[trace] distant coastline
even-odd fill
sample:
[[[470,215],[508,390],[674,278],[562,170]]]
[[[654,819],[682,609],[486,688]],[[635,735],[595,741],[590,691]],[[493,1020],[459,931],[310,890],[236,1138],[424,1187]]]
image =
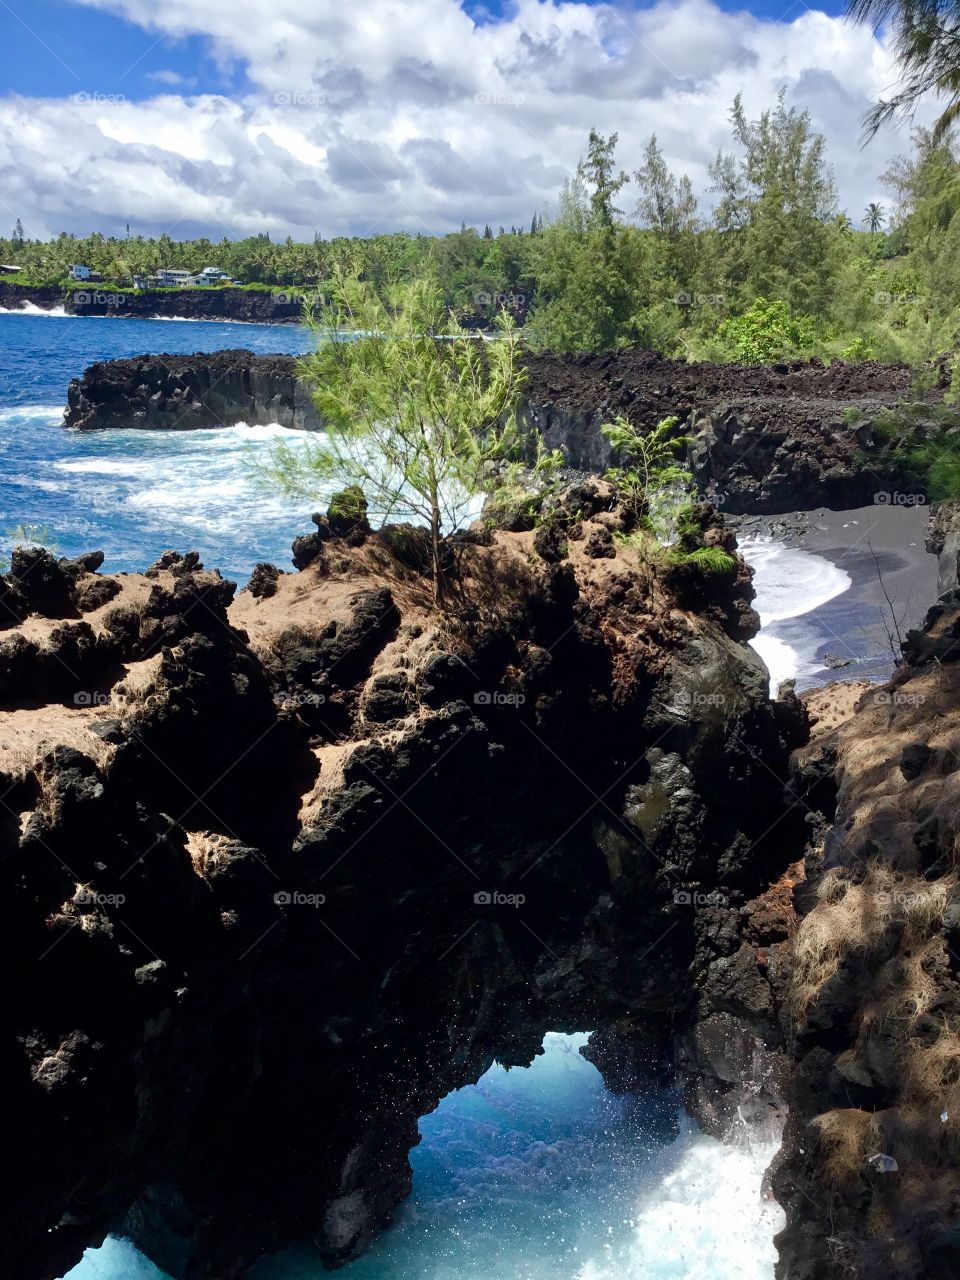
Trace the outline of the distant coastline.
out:
[[[267,324],[300,324],[303,317],[303,299],[301,290],[263,289],[248,289],[236,287],[125,290],[109,284],[80,282],[71,287],[29,285],[0,281],[0,308],[13,311],[32,306],[49,311],[61,308],[69,315],[130,317],[148,319],[160,317],[202,320],[238,321]]]
[[[30,285],[0,279],[0,311],[28,310],[31,306],[49,312],[61,310],[69,316],[230,321],[245,323],[298,325],[302,323],[306,290],[300,287],[246,287],[242,286],[126,289],[107,283],[82,282],[66,287],[59,285]],[[496,329],[487,312],[476,311],[458,317],[463,328],[473,333]]]

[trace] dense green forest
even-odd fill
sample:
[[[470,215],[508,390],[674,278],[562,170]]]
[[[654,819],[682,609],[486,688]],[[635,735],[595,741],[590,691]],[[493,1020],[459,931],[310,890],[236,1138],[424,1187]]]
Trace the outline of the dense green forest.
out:
[[[638,344],[690,359],[765,361],[794,356],[923,360],[956,350],[960,312],[960,152],[950,131],[912,133],[909,153],[894,160],[880,178],[889,200],[849,215],[840,210],[823,138],[812,130],[808,114],[785,105],[782,96],[776,108],[749,120],[738,97],[731,110],[731,150],[719,154],[710,170],[709,211],[700,207],[687,177],[670,172],[655,137],[648,140],[640,169],[628,175],[616,165],[617,135],[590,134],[587,153],[561,192],[558,208],[549,217],[536,213],[525,228],[469,228],[441,237],[400,235],[273,243],[268,236],[223,241],[60,236],[51,242],[25,240],[18,226],[0,245],[0,261],[23,265],[19,279],[32,283],[62,283],[71,262],[85,263],[119,286],[161,266],[191,269],[217,265],[241,282],[279,290],[320,290],[339,271],[353,272],[383,288],[430,269],[436,272],[450,307],[465,314],[492,314],[503,304],[527,319],[525,334],[532,345],[560,350],[596,350]]]

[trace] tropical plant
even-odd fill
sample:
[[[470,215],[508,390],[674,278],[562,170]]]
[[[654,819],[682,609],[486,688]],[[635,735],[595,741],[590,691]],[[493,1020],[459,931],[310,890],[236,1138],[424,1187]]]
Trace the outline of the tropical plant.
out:
[[[730,344],[735,359],[748,364],[768,363],[802,353],[810,349],[814,340],[814,325],[809,317],[793,315],[785,302],[760,297],[742,315],[730,317],[721,323],[718,333],[720,340]]]
[[[677,433],[679,419],[675,416],[666,417],[646,433],[622,416],[618,416],[613,422],[601,426],[601,432],[618,456],[620,465],[608,468],[604,477],[614,486],[633,525],[646,524],[663,542],[670,538],[673,514],[688,496],[692,481],[689,472],[677,461],[677,453],[686,447],[686,437]]]
[[[13,549],[20,547],[39,547],[52,552],[57,549],[57,539],[48,525],[30,524],[20,523],[14,527],[6,531],[5,538]],[[0,571],[5,572],[10,566],[10,559],[6,556],[0,556]]]
[[[338,275],[332,283],[330,304],[310,318],[317,349],[300,364],[325,430],[296,449],[280,442],[258,468],[262,483],[287,493],[313,497],[334,487],[360,493],[383,522],[402,514],[429,527],[435,604],[445,603],[443,539],[465,520],[471,500],[484,491],[488,466],[518,453],[522,440],[514,411],[525,375],[518,361],[519,339],[511,318],[503,312],[499,339],[485,344],[472,339],[449,317],[436,276],[426,275],[390,289],[387,303],[355,276]],[[348,329],[357,336],[343,338]]]
[[[867,206],[865,211],[864,222],[871,233],[876,233],[881,230],[884,220],[884,211],[882,206],[876,202],[870,202]]]

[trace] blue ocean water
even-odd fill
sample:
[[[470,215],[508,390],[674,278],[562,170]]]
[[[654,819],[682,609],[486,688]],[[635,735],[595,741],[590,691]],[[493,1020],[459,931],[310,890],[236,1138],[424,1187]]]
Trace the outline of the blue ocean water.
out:
[[[761,1175],[775,1152],[776,1143],[752,1141],[721,1143],[696,1132],[669,1097],[618,1099],[605,1090],[598,1072],[578,1053],[587,1036],[550,1033],[543,1052],[528,1069],[492,1067],[477,1084],[454,1092],[419,1123],[423,1141],[411,1153],[413,1196],[399,1209],[395,1222],[361,1258],[335,1273],[344,1280],[773,1280],[773,1236],[782,1224],[782,1211],[761,1194]],[[126,1241],[110,1240],[99,1250],[89,1250],[67,1280],[168,1280]],[[310,1252],[293,1250],[257,1265],[250,1280],[322,1280],[330,1275]]]
[[[276,427],[237,427],[198,432],[156,433],[137,431],[69,432],[61,425],[68,383],[94,361],[149,353],[187,353],[241,347],[258,352],[305,352],[311,344],[310,332],[300,327],[0,313],[0,547],[9,546],[10,531],[21,525],[46,527],[60,555],[100,548],[106,553],[105,571],[143,570],[163,549],[198,550],[205,564],[243,582],[258,559],[289,567],[290,545],[295,534],[309,530],[311,504],[264,496],[254,490],[249,473],[249,452],[264,448],[279,435],[296,441],[299,434]]]

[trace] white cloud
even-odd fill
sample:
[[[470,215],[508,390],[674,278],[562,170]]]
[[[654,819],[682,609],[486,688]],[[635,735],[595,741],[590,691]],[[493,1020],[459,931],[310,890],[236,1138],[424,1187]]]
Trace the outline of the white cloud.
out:
[[[180,86],[193,87],[196,82],[194,78],[185,76],[173,69],[162,69],[147,73],[146,78],[161,84],[176,87]]]
[[[660,0],[651,7],[521,0],[510,18],[477,27],[454,0],[365,0],[363,6],[318,0],[165,0],[162,29],[171,36],[205,36],[221,62],[243,64],[251,91],[241,100],[166,92],[148,101],[131,102],[92,92],[65,100],[10,98],[0,99],[0,189],[9,219],[20,216],[30,236],[130,226],[145,233],[232,235],[262,231],[299,237],[398,229],[438,233],[468,223],[528,223],[532,212],[553,202],[563,178],[573,169],[591,126],[620,133],[619,163],[635,168],[646,140],[655,130],[670,162],[705,191],[707,164],[729,140],[726,113],[740,90],[751,114],[772,103],[781,84],[826,135],[842,198],[856,221],[877,190],[877,174],[906,139],[889,133],[860,150],[861,114],[894,78],[888,48],[869,31],[806,8],[791,22],[774,23],[723,11],[709,0]],[[156,31],[160,30],[153,0],[82,0]],[[153,78],[171,89],[188,87],[178,72],[160,71]]]

